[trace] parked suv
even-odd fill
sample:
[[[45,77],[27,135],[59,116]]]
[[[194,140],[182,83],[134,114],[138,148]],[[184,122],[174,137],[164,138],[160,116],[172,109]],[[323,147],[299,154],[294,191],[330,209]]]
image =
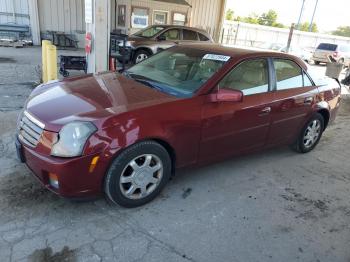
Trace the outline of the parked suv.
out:
[[[327,43],[320,43],[318,47],[316,49],[313,54],[313,58],[312,58],[316,65],[322,62],[326,63],[327,61],[328,63],[328,55],[332,56],[335,60],[341,63],[345,63],[347,66],[350,62],[350,45],[335,44]]]
[[[191,27],[168,25],[154,25],[146,28],[130,36],[126,44],[129,52],[128,51],[129,57],[125,60],[130,61],[136,64],[156,53],[180,43],[187,43],[203,41],[204,42],[213,42],[212,38],[206,31],[199,29]]]

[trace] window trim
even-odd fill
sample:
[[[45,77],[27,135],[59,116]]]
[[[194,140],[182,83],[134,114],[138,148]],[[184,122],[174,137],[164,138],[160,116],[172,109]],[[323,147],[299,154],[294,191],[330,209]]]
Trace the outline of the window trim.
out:
[[[247,58],[242,60],[238,63],[233,66],[228,72],[221,77],[210,91],[209,93],[212,93],[214,89],[215,90],[218,90],[220,82],[229,74],[239,66],[243,63],[250,61],[259,60],[265,60],[267,66],[268,74],[267,73],[268,77],[267,85],[268,83],[268,88],[267,92],[253,94],[247,95],[243,95],[246,96],[259,95],[271,92],[271,84],[272,84],[271,80],[270,66],[269,61],[270,57],[262,56],[264,57],[259,57]]]

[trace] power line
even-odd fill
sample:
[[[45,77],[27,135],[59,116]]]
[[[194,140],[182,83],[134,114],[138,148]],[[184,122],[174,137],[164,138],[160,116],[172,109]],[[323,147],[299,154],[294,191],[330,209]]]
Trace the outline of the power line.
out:
[[[312,30],[312,27],[314,18],[318,4],[318,0],[316,0],[314,11],[312,17],[309,28],[309,32],[313,31]]]

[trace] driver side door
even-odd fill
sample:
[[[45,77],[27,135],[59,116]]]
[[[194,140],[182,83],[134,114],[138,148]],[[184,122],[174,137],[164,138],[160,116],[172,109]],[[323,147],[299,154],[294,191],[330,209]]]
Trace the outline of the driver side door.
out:
[[[199,154],[199,162],[209,162],[222,159],[228,156],[236,155],[244,152],[253,151],[262,148],[266,142],[271,118],[270,114],[272,101],[265,94],[270,91],[268,60],[264,58],[262,59],[251,59],[244,61],[239,64],[221,80],[217,88],[222,89],[232,89],[242,91],[244,96],[242,102],[207,102],[203,105],[202,116],[202,133]]]

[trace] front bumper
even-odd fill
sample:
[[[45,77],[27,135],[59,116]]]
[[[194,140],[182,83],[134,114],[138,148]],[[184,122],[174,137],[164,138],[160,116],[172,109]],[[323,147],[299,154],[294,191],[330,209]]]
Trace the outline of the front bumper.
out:
[[[90,167],[92,160],[95,156],[99,156],[99,154],[90,155],[73,158],[60,158],[49,156],[36,152],[34,148],[30,148],[20,143],[17,138],[16,146],[19,156],[33,173],[35,177],[39,180],[41,184],[51,191],[63,197],[76,198],[80,198],[96,196],[102,193],[103,180],[107,165],[105,165],[103,161],[99,161],[94,170],[90,172]],[[49,176],[50,173],[56,175],[58,182],[58,188],[56,188],[50,183]]]

